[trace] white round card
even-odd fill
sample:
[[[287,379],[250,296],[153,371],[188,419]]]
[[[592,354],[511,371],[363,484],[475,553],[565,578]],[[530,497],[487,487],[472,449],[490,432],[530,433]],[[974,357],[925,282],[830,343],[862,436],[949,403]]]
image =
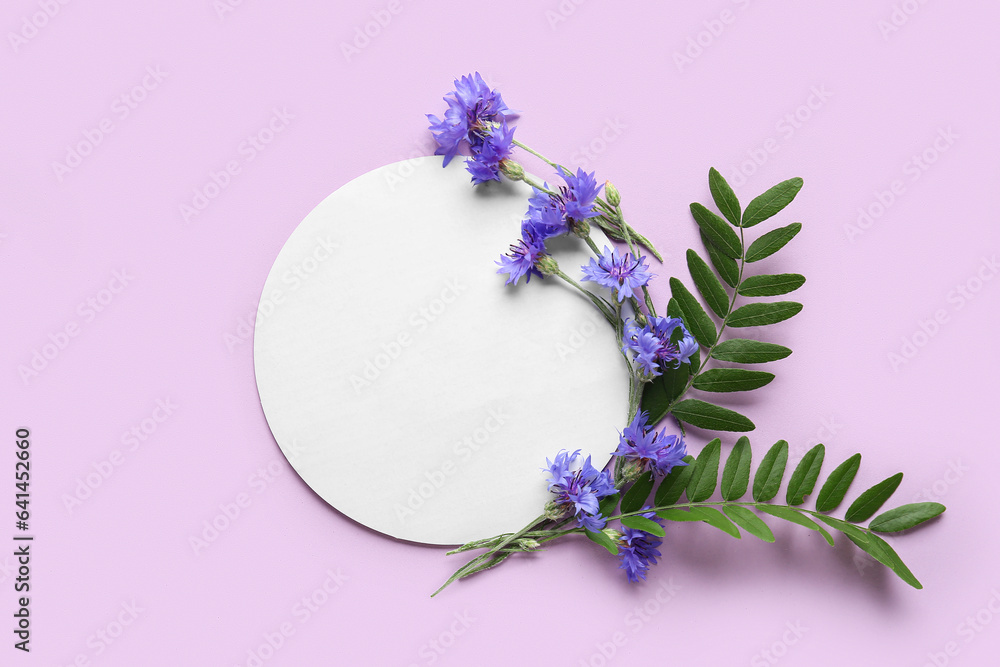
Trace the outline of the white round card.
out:
[[[539,515],[548,499],[543,465],[561,449],[580,450],[600,469],[608,460],[626,416],[628,376],[611,328],[581,294],[554,277],[506,287],[494,261],[517,239],[531,189],[522,183],[494,183],[474,188],[460,158],[442,169],[442,157],[426,157],[384,166],[351,181],[324,200],[298,226],[279,253],[263,288],[254,341],[255,376],[264,413],[277,443],[294,469],[322,499],[357,522],[390,536],[430,544],[456,544],[520,528]],[[589,255],[583,242],[566,236],[548,244],[564,271],[577,278]]]

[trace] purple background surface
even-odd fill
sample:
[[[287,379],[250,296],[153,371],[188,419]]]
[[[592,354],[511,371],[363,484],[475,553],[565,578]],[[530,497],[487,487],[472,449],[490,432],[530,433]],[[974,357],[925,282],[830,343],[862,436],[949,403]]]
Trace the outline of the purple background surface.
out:
[[[221,0],[151,3],[13,0],[0,11],[3,151],[0,199],[0,362],[6,466],[13,468],[15,427],[32,429],[32,653],[16,652],[7,628],[0,663],[58,665],[369,665],[634,664],[667,656],[677,665],[988,665],[1000,650],[1000,552],[994,511],[981,490],[994,487],[998,301],[996,191],[998,164],[996,6],[883,0],[821,6],[755,1],[698,3],[513,2],[498,6],[390,1],[327,4]],[[802,175],[807,186],[779,221],[805,223],[799,238],[760,270],[804,272],[803,313],[765,334],[796,352],[773,366],[778,379],[758,394],[730,400],[756,422],[756,451],[783,437],[797,453],[822,440],[831,466],[858,450],[865,458],[853,493],[901,469],[907,473],[894,502],[936,498],[950,507],[942,521],[891,542],[926,586],[916,592],[845,542],[831,549],[803,528],[776,525],[777,544],[735,539],[702,525],[670,525],[662,563],[644,586],[627,585],[612,559],[590,544],[563,543],[427,598],[460,562],[437,549],[398,543],[358,526],[323,503],[291,472],[270,435],[257,398],[248,325],[269,267],[291,230],[324,196],[370,168],[432,151],[423,113],[440,113],[452,78],[478,68],[522,114],[517,136],[531,146],[615,180],[628,214],[665,252],[664,274],[685,277],[684,251],[701,245],[687,208],[691,201],[709,202],[706,171],[719,167],[745,202],[779,180]],[[12,625],[14,558],[1,549],[0,610]],[[2,534],[13,534],[13,474],[4,472],[0,495],[8,509]],[[191,544],[213,521],[226,527],[198,550]],[[238,173],[217,176],[232,160]]]

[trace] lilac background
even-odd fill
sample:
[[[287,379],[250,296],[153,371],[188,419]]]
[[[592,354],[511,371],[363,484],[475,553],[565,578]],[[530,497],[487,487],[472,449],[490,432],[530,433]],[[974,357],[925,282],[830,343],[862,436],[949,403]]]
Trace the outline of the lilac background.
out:
[[[0,360],[4,438],[24,424],[33,432],[33,652],[25,657],[5,642],[0,663],[66,665],[248,665],[268,633],[294,629],[266,665],[368,665],[633,664],[667,655],[678,665],[807,665],[987,665],[1000,647],[1000,553],[994,512],[979,490],[995,485],[996,345],[998,283],[988,262],[997,253],[997,6],[907,2],[794,3],[736,2],[689,3],[511,2],[498,6],[412,2],[282,3],[247,0],[220,14],[211,0],[151,3],[11,0],[0,13],[4,135],[0,200]],[[736,190],[744,202],[779,180],[800,174],[806,188],[780,221],[803,220],[803,233],[760,270],[803,272],[805,311],[767,334],[795,350],[766,391],[734,400],[759,426],[752,438],[758,450],[783,437],[800,453],[817,440],[828,445],[828,469],[857,450],[865,459],[853,492],[903,469],[897,503],[925,494],[950,506],[943,521],[892,542],[927,588],[916,592],[845,543],[831,549],[797,526],[776,526],[777,544],[732,539],[705,526],[670,525],[663,562],[646,586],[629,586],[596,547],[567,543],[456,586],[434,601],[426,597],[460,563],[439,550],[393,542],[354,524],[321,502],[287,467],[268,430],[257,399],[247,325],[271,262],[295,225],[325,196],[358,174],[432,149],[422,113],[438,112],[453,77],[478,68],[523,113],[517,136],[548,153],[615,179],[629,215],[665,251],[668,273],[686,277],[682,253],[700,244],[686,205],[709,200],[706,172],[714,164],[730,179],[743,162],[773,149]],[[232,159],[240,172],[188,223],[179,210]],[[189,541],[242,493],[251,501],[207,548],[196,554]],[[103,122],[112,129],[77,167],[59,177],[52,166]],[[251,161],[240,144],[267,126],[275,108],[293,117]],[[118,450],[113,474],[72,510],[64,499]],[[122,434],[157,415],[157,399],[177,407],[132,451]],[[0,607],[8,625],[14,604],[10,556],[0,556]],[[36,377],[19,374],[51,338],[67,343]],[[865,229],[850,227],[896,181],[896,199]],[[147,68],[164,72],[126,115],[118,98],[142,84]],[[907,339],[921,347],[895,369],[889,358]],[[341,48],[367,26],[374,36],[346,56]],[[104,292],[117,270],[131,277],[118,293]],[[296,604],[312,594],[326,602],[307,615]],[[331,571],[344,580],[330,596],[320,592]],[[118,633],[117,617],[130,622],[108,646],[97,631]],[[926,152],[935,162],[915,172],[912,158]],[[10,472],[0,492],[12,518]],[[674,56],[690,48],[691,61],[678,66]],[[781,120],[798,111],[797,128]],[[78,335],[60,339],[71,322]]]

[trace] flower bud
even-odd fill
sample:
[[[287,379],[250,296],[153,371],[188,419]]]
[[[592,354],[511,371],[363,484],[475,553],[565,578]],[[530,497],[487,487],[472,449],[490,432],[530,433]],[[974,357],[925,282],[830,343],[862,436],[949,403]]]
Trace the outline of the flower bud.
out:
[[[537,540],[530,538],[522,538],[518,540],[518,546],[525,550],[534,550],[540,548],[541,544]]]
[[[604,188],[607,202],[613,207],[619,206],[621,202],[621,197],[619,192],[615,186],[610,181],[606,181]]]
[[[505,159],[500,162],[500,171],[511,180],[516,181],[520,181],[524,179],[524,171],[522,166],[513,160]]]
[[[616,544],[620,540],[622,536],[621,532],[615,529],[611,528],[605,528],[601,531]]]
[[[541,274],[546,276],[551,275],[555,275],[559,273],[559,268],[555,259],[549,255],[542,254],[535,262],[535,267]]]
[[[623,483],[631,483],[638,479],[644,471],[643,465],[637,461],[629,461],[622,467],[621,476]]]
[[[594,220],[603,232],[608,236],[617,241],[624,242],[627,240],[618,226],[613,224],[606,219],[601,217],[599,217]]]
[[[554,501],[550,501],[545,505],[544,512],[545,517],[550,520],[557,521],[566,517],[569,513],[569,507],[566,505],[558,504]]]
[[[574,234],[581,238],[585,238],[589,237],[591,228],[589,222],[585,220],[574,220],[571,224],[572,230]]]

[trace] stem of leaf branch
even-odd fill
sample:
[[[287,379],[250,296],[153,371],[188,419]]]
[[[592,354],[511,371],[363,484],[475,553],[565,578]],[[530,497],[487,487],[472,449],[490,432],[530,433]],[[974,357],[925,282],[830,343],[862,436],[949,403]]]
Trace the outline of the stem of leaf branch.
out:
[[[711,500],[696,502],[680,503],[669,505],[661,505],[653,507],[606,517],[608,521],[620,520],[627,517],[638,516],[651,511],[686,508],[738,506],[759,508],[763,506],[768,507],[780,507],[816,517],[827,517],[827,515],[820,512],[786,504],[774,504],[765,502],[749,501],[742,501]],[[560,531],[534,531],[527,535],[541,542],[546,542],[568,534],[577,533],[583,533],[583,528],[574,528]],[[845,522],[868,534],[873,532],[870,528],[850,522]]]
[[[712,353],[719,344],[735,305],[741,284],[745,266],[745,257],[746,253],[743,227],[740,227],[741,252],[738,277],[726,314],[723,319],[714,343],[708,349],[697,370],[693,370],[690,377],[681,392],[667,406],[666,413],[670,414],[675,404],[681,401],[696,379],[702,372],[712,357]]]

